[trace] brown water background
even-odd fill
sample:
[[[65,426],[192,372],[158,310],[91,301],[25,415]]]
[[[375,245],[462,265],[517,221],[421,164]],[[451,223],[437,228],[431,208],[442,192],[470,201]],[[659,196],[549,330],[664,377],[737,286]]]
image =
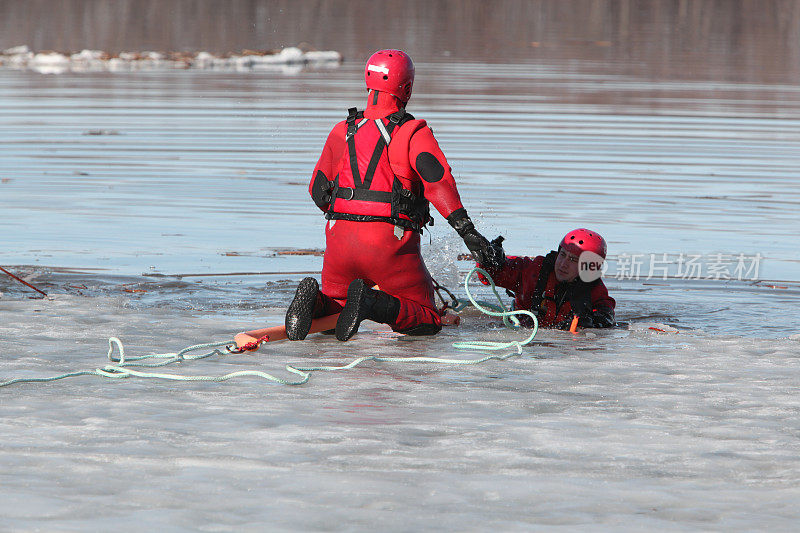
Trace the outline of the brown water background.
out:
[[[75,51],[86,48],[110,51],[180,50],[222,53],[246,49],[271,49],[302,44],[319,49],[340,51],[348,61],[361,62],[375,49],[397,46],[409,52],[417,61],[540,62],[586,60],[611,73],[643,75],[653,79],[704,79],[766,83],[797,83],[800,79],[800,2],[793,0],[603,0],[547,1],[412,0],[403,2],[324,0],[314,1],[214,0],[29,0],[0,0],[0,49],[25,44],[36,50]]]

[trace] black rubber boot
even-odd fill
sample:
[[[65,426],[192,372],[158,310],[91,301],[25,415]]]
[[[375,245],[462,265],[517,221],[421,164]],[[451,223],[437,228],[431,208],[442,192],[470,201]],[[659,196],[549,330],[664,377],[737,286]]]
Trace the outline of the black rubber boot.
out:
[[[349,285],[346,303],[337,321],[336,328],[336,338],[341,341],[349,340],[358,330],[361,321],[367,319],[381,323],[391,324],[396,321],[400,310],[400,300],[382,291],[373,289],[363,280],[357,279]]]
[[[420,324],[404,330],[399,330],[398,333],[411,336],[428,336],[437,334],[441,331],[442,327],[441,325],[431,324]]]
[[[285,322],[287,338],[292,341],[305,339],[310,329],[312,320],[322,312],[324,306],[319,289],[318,281],[311,277],[307,277],[301,281],[296,291],[295,296],[288,309],[285,318]]]

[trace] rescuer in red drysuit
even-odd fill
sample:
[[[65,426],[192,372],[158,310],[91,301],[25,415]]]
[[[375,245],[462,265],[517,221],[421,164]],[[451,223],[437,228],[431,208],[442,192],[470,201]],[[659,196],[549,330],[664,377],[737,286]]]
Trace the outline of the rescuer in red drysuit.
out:
[[[604,239],[596,232],[582,228],[571,231],[561,240],[558,250],[536,258],[511,256],[507,258],[502,250],[502,236],[490,243],[495,250],[496,263],[491,265],[478,264],[489,272],[497,286],[506,288],[515,299],[513,308],[532,311],[536,316],[541,327],[568,329],[574,317],[578,317],[578,326],[601,328],[614,326],[615,300],[609,296],[607,289],[600,277],[602,263],[606,256],[607,247]],[[528,316],[520,316],[522,323],[532,327],[532,321]],[[584,263],[584,276],[579,276],[579,261]],[[481,275],[481,281],[488,285],[488,280]]]
[[[420,235],[424,226],[433,222],[429,210],[429,201],[443,215],[464,240],[467,247],[482,264],[494,264],[490,243],[475,228],[461,202],[451,170],[431,130],[424,120],[417,120],[404,110],[411,93],[415,69],[409,56],[398,50],[381,50],[370,57],[365,68],[365,79],[368,92],[367,108],[362,112],[350,108],[347,119],[335,125],[329,135],[313,174],[309,189],[313,201],[326,215],[326,247],[323,266],[321,292],[314,277],[302,280],[286,315],[287,337],[292,340],[304,339],[308,333],[312,319],[341,311],[335,329],[337,340],[346,341],[357,332],[360,322],[365,319],[388,324],[396,331],[412,335],[433,335],[441,330],[441,319],[434,302],[432,280],[420,254]]]

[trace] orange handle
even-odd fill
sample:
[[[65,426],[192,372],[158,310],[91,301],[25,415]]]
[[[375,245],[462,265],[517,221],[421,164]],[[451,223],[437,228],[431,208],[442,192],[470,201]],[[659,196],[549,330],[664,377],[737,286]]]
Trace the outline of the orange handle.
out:
[[[257,330],[253,330],[240,333],[235,336],[237,347],[241,347],[246,344],[253,342],[265,336],[269,337],[263,342],[268,342],[287,339],[285,325],[280,325]],[[315,333],[335,328],[339,314],[338,313],[313,320],[310,328],[309,333]]]
[[[572,333],[576,333],[577,331],[578,324],[579,320],[579,318],[577,315],[573,317],[569,330]]]

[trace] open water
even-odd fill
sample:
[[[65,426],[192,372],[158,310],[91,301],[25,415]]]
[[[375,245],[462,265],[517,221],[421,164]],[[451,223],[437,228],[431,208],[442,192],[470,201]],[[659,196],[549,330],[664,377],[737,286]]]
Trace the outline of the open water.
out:
[[[586,225],[606,235],[611,255],[606,280],[624,326],[608,331],[541,331],[520,357],[475,366],[369,363],[348,371],[316,374],[301,388],[246,378],[216,384],[88,377],[0,388],[0,517],[8,530],[238,531],[277,530],[630,530],[793,530],[800,518],[800,324],[800,261],[795,240],[800,193],[800,93],[795,70],[784,76],[751,76],[744,70],[660,74],[587,59],[504,62],[480,58],[419,61],[411,112],[429,121],[453,167],[465,205],[486,236],[505,235],[507,252],[530,255],[548,252],[568,229]],[[0,278],[0,377],[42,377],[103,366],[109,336],[120,337],[130,355],[177,351],[187,345],[228,339],[237,331],[280,323],[298,279],[321,268],[320,256],[285,253],[324,249],[323,220],[305,192],[311,170],[330,126],[363,97],[358,60],[334,70],[230,73],[195,71],[42,74],[0,70],[0,263],[52,295],[46,300],[5,276]],[[251,355],[219,357],[167,367],[164,372],[211,376],[250,368],[289,378],[285,364],[342,364],[367,355],[473,358],[483,355],[453,350],[455,340],[514,340],[525,337],[469,310],[461,324],[433,338],[409,339],[368,323],[347,345],[320,334],[300,343],[274,343]],[[425,239],[425,254],[434,277],[463,296],[461,283],[470,263],[456,260],[465,249],[440,215]]]

